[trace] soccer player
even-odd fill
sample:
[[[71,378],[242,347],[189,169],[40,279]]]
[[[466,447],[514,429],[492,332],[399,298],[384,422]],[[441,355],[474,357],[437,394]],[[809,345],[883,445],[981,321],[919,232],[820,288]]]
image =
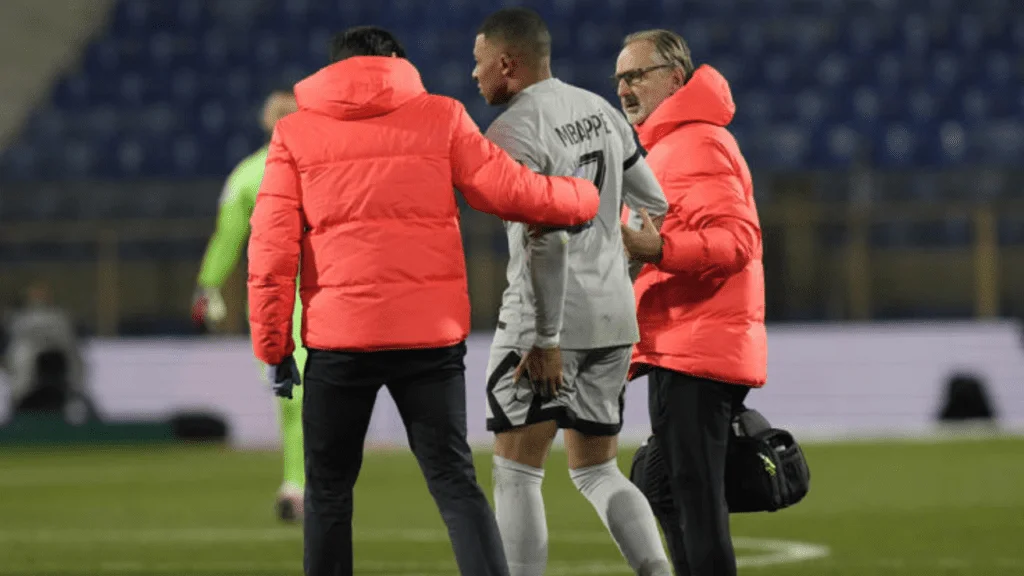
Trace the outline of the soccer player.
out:
[[[241,161],[230,175],[221,196],[215,232],[209,242],[200,270],[192,308],[193,322],[214,326],[222,322],[226,314],[226,308],[220,291],[239,261],[249,231],[249,224],[264,171],[268,149],[266,145]],[[304,468],[302,426],[301,418],[302,388],[296,387],[292,399],[278,398],[283,451],[284,478],[277,495],[276,507],[279,518],[286,522],[300,521],[303,513]],[[262,126],[270,135],[278,120],[296,110],[296,100],[290,92],[278,91],[269,95],[262,110]],[[301,371],[306,358],[299,335],[301,312],[300,301],[296,298],[293,335],[296,345],[295,359]]]
[[[545,460],[558,430],[563,428],[571,479],[599,514],[631,568],[641,575],[669,575],[670,568],[651,508],[642,493],[621,473],[617,461],[617,438],[621,425],[623,395],[633,344],[639,340],[633,292],[618,223],[622,203],[662,216],[668,205],[624,118],[601,97],[553,78],[550,68],[550,34],[541,16],[525,8],[500,9],[484,21],[475,40],[473,76],[488,104],[508,106],[487,130],[486,136],[534,171],[549,175],[589,176],[601,192],[599,215],[586,225],[568,229],[531,229],[520,223],[506,222],[510,253],[508,279],[487,369],[487,428],[495,433],[494,506],[512,576],[542,576],[547,562],[547,529],[541,489]]]

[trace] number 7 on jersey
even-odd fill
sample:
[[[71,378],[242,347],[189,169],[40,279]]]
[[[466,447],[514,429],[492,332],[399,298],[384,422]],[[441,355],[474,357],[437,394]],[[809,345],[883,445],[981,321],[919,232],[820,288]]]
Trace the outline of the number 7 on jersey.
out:
[[[587,166],[591,164],[596,164],[596,172],[592,180],[600,195],[602,190],[605,176],[605,156],[603,150],[596,150],[584,154],[579,157],[577,171],[578,175]]]

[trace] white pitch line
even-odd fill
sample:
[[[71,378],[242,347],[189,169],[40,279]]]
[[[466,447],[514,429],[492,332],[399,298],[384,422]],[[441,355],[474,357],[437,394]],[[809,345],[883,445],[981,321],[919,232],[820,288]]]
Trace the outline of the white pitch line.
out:
[[[105,562],[96,567],[86,568],[101,574],[136,574],[159,573],[200,574],[237,574],[273,571],[301,571],[301,561],[245,562],[215,561],[196,563],[179,562],[169,563]],[[403,576],[434,576],[452,573],[458,569],[454,562],[357,561],[353,564],[357,571],[393,574]],[[580,563],[551,561],[544,573],[548,576],[608,576],[633,574],[625,563]],[[46,563],[13,567],[9,566],[0,568],[0,574],[21,574],[54,571],[65,572],[68,568],[67,564]]]
[[[737,558],[737,566],[742,567],[762,567],[808,561],[828,557],[831,550],[826,546],[817,544],[783,540],[738,537],[733,539],[734,547],[745,550],[754,550],[765,553],[753,556],[745,555]]]
[[[150,544],[279,542],[301,540],[302,532],[296,528],[247,529],[243,528],[186,528],[180,529],[105,530],[69,529],[25,530],[0,530],[0,545],[21,544],[92,544],[115,543]],[[738,555],[738,566],[753,568],[800,562],[827,557],[830,552],[827,546],[801,542],[740,537],[733,540],[737,549],[755,551],[754,555]],[[299,568],[296,562],[245,563],[231,562],[178,563],[173,564],[124,562],[106,562],[99,567],[100,573],[124,573],[167,572],[188,573],[247,572]],[[355,529],[354,540],[358,542],[399,542],[448,543],[448,531],[435,529],[385,529],[365,530]],[[441,573],[450,573],[455,565],[448,563],[371,562],[357,562],[357,568],[367,571],[382,570],[392,574],[432,576]],[[631,573],[623,562],[570,563],[552,562],[546,572],[551,576],[610,575]],[[588,544],[611,543],[609,535],[603,532],[574,532],[554,531],[549,538],[553,542]],[[43,570],[55,571],[66,570],[67,565],[33,564],[21,567],[11,566],[0,567],[0,574],[19,574]]]
[[[99,544],[111,542],[124,542],[142,544],[269,542],[302,540],[301,528],[254,528],[168,528],[127,530],[115,529],[48,529],[0,530],[0,544]],[[449,539],[448,532],[442,529],[354,529],[354,541],[373,542],[385,542],[396,541],[430,543],[446,543]],[[550,535],[550,541],[583,544],[611,542],[610,536],[603,532],[572,532],[556,531]]]
[[[242,574],[278,572],[300,572],[301,561],[284,561],[276,560],[268,562],[235,562],[231,561],[192,563],[105,562],[97,566],[89,565],[74,568],[93,576],[103,575],[124,576],[131,574],[162,574],[169,573],[207,575]],[[983,567],[1024,568],[1024,558],[1000,558],[985,562],[974,562],[964,559],[913,559],[879,558],[868,561],[842,562],[846,566],[869,567],[876,571],[897,570],[901,572],[911,567],[939,569],[943,567],[973,568],[980,574]],[[435,562],[431,563],[366,561],[355,561],[356,570],[365,573],[382,573],[398,576],[435,576],[452,574],[456,569],[454,562]],[[582,563],[558,561],[550,563],[546,574],[550,576],[603,576],[628,575],[632,573],[624,563]],[[49,562],[0,566],[0,575],[13,576],[38,576],[50,572],[67,575],[71,569],[67,563]],[[757,568],[767,564],[751,564],[746,561],[757,557],[738,557],[740,567]],[[748,544],[766,541],[747,540]]]

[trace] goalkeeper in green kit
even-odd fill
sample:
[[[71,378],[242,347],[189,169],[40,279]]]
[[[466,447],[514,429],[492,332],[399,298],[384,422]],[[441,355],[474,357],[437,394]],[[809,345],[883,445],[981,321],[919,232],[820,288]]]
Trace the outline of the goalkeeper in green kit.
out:
[[[226,307],[220,291],[238,263],[250,230],[249,224],[264,171],[268,148],[265,146],[240,162],[229,176],[220,200],[215,232],[210,240],[201,266],[191,312],[193,322],[214,327],[226,317]],[[283,452],[284,478],[277,496],[277,515],[284,521],[301,521],[303,515],[304,477],[304,465],[301,408],[303,387],[294,387],[292,391],[293,399],[278,397]],[[294,97],[290,92],[279,91],[270,95],[263,108],[262,125],[270,135],[278,120],[298,109]],[[301,375],[306,358],[306,351],[301,342],[301,300],[296,297],[293,321],[294,357]]]

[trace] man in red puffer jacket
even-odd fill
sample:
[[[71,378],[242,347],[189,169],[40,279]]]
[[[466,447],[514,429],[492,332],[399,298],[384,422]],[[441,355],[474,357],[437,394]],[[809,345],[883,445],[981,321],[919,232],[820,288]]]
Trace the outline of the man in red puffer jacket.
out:
[[[630,377],[648,373],[650,417],[655,438],[666,464],[676,509],[671,517],[660,517],[678,576],[736,576],[736,562],[730,535],[725,488],[725,466],[730,423],[750,389],[765,385],[767,352],[761,234],[750,173],[737,144],[726,128],[736,111],[726,79],[707,65],[695,70],[684,40],[668,30],[652,30],[627,36],[617,62],[618,91],[623,109],[649,153],[647,159],[670,205],[660,229],[647,215],[631,215],[632,226],[623,225],[624,244],[633,258],[645,263],[635,283],[640,340],[633,356]]]
[[[458,209],[452,188],[457,188],[473,207],[508,220],[540,225],[573,226],[594,218],[600,202],[595,187],[582,179],[538,176],[484,138],[458,101],[428,94],[399,42],[386,30],[361,26],[334,38],[330,65],[294,86],[299,110],[278,122],[270,143],[265,172],[252,216],[248,276],[251,333],[256,356],[273,368],[276,393],[287,396],[300,381],[292,355],[291,321],[298,274],[303,313],[301,333],[308,355],[304,376],[303,425],[306,465],[305,567],[307,576],[352,575],[352,493],[360,468],[365,436],[379,388],[386,383],[406,425],[409,441],[448,528],[460,572],[477,576],[509,574],[494,515],[477,481],[466,433],[464,363],[470,311]]]

